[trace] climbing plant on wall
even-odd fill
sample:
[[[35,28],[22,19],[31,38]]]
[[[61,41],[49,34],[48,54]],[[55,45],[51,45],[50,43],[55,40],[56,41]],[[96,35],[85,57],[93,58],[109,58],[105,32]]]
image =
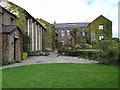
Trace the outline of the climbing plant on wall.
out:
[[[23,9],[16,5],[10,2],[7,3],[10,5],[6,6],[7,10],[9,10],[9,11],[17,16],[16,23],[20,28],[22,31],[25,29],[25,21],[26,13],[25,15],[24,9]]]
[[[42,36],[43,38],[42,37],[43,43],[43,50],[46,48],[50,48],[55,49],[55,29],[53,25],[42,19],[38,19],[36,20],[42,24],[40,25],[42,25],[46,28],[45,32],[44,30],[42,35],[44,36]]]
[[[31,38],[27,35],[24,34],[23,37],[23,52],[25,52],[29,53],[30,51],[30,40]]]
[[[75,40],[74,44],[75,43],[76,44],[77,32],[80,31],[80,28],[74,28],[70,31],[71,37],[72,35]]]

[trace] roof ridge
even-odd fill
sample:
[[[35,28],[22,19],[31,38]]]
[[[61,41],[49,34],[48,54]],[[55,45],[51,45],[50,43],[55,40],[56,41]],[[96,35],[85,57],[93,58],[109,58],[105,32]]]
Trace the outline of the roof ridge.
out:
[[[92,23],[90,22],[74,22],[72,23],[55,23],[58,24],[76,24],[87,23]]]

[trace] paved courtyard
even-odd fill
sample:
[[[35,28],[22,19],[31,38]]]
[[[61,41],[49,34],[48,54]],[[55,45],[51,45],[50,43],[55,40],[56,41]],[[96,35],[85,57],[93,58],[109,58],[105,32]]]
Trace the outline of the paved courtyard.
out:
[[[26,65],[39,64],[54,63],[88,63],[89,64],[94,63],[98,63],[98,61],[83,59],[79,58],[70,56],[58,56],[57,58],[57,52],[50,52],[50,55],[48,56],[31,56],[27,58],[27,59],[22,61],[21,63],[17,63],[10,65],[1,67],[0,69],[8,68],[20,66]]]

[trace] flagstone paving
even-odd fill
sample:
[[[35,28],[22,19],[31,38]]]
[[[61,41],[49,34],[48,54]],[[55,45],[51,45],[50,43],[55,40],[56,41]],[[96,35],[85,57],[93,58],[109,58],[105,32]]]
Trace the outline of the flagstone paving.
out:
[[[89,64],[94,63],[98,63],[98,61],[85,59],[75,57],[69,56],[58,56],[57,58],[58,53],[57,55],[57,52],[50,52],[50,55],[48,56],[31,56],[27,58],[27,59],[22,61],[21,63],[17,63],[10,65],[4,66],[0,68],[1,69],[14,67],[26,65],[38,64],[53,63],[85,63]]]

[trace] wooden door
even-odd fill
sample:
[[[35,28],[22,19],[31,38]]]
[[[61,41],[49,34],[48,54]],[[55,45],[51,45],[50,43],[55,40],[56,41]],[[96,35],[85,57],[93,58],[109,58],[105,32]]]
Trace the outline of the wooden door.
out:
[[[14,38],[14,60],[18,60],[19,58],[19,53],[20,47],[19,42],[19,38]]]

